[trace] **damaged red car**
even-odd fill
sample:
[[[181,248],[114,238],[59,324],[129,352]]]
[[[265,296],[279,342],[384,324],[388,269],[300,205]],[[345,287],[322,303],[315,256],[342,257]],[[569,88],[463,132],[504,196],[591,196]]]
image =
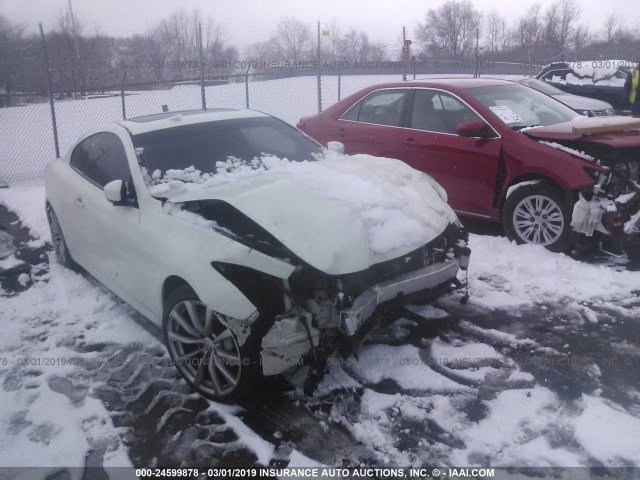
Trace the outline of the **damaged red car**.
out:
[[[324,145],[332,141],[341,142],[347,154],[363,153],[400,159],[412,166],[433,176],[447,191],[449,204],[461,215],[502,223],[508,237],[520,243],[536,243],[556,251],[565,250],[579,237],[596,238],[638,257],[640,253],[640,120],[627,117],[586,118],[549,96],[520,84],[494,79],[440,79],[431,81],[401,82],[372,86],[346,98],[317,115],[300,119],[298,127]]]

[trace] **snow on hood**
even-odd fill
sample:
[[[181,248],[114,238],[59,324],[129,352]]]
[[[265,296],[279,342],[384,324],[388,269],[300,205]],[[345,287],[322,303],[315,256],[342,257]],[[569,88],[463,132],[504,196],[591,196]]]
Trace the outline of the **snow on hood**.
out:
[[[590,155],[585,152],[570,148],[555,142],[550,142],[541,140],[539,143],[561,150],[583,159],[594,162],[596,161],[594,157]]]
[[[317,161],[298,162],[267,156],[248,162],[232,159],[218,164],[216,174],[204,174],[192,168],[182,171],[168,170],[159,184],[149,186],[152,196],[167,198],[173,203],[212,199],[223,200],[239,210],[270,232],[297,255],[315,267],[329,273],[346,273],[367,268],[373,264],[403,255],[431,241],[457,218],[445,201],[446,193],[432,178],[397,160],[363,155],[349,156],[328,152]]]

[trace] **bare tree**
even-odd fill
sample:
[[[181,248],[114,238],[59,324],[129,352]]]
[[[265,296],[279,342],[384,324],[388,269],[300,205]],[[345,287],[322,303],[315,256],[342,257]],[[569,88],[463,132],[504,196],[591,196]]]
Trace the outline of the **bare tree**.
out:
[[[607,42],[613,41],[619,32],[622,28],[624,24],[624,20],[622,16],[615,12],[612,12],[605,18],[604,23],[604,35]]]
[[[80,44],[81,45],[85,22],[75,15],[72,6],[71,0],[68,0],[68,7],[66,11],[61,12],[58,24],[61,31],[65,37],[67,42],[67,52],[72,61],[72,75],[73,91],[77,92],[78,87],[81,95],[85,94],[85,75],[83,57]]]
[[[342,29],[338,24],[335,18],[326,24],[324,30],[328,32],[328,36],[323,34],[323,38],[327,40],[322,42],[321,52],[324,59],[333,62],[337,61],[339,59],[340,43],[342,40]]]
[[[23,73],[22,64],[26,47],[23,37],[23,27],[14,25],[8,22],[4,17],[0,16],[0,88],[4,90],[4,102],[0,102],[0,106],[9,106],[12,92],[13,92],[17,82]]]
[[[522,48],[529,47],[538,43],[542,31],[541,8],[540,3],[536,3],[531,5],[524,16],[517,19],[515,28],[513,34],[515,42]]]
[[[256,42],[248,46],[245,52],[246,59],[256,62],[259,66],[261,68],[268,63],[276,60],[277,54],[277,50],[272,42],[265,41],[263,42]]]
[[[559,47],[563,50],[567,47],[568,41],[572,32],[573,26],[580,16],[580,8],[576,0],[559,0],[560,19],[559,40]]]
[[[539,43],[545,46],[557,48],[560,48],[560,6],[557,2],[550,5],[543,14],[542,37],[539,41]]]
[[[298,62],[307,58],[312,47],[312,37],[311,32],[308,26],[299,20],[293,17],[284,17],[278,24],[274,35],[272,41],[284,59],[292,60],[294,62]]]
[[[487,46],[492,54],[505,47],[506,40],[508,36],[507,33],[506,21],[495,9],[490,11],[487,17],[486,16],[485,26],[487,41]]]
[[[473,6],[470,0],[449,0],[438,9],[429,9],[426,13],[424,23],[418,23],[415,32],[419,42],[428,50],[435,54],[451,55],[455,58],[459,56],[463,56],[470,51],[473,45],[480,20],[481,15]]]
[[[594,40],[593,35],[590,31],[590,29],[584,25],[578,25],[573,32],[573,41],[575,56],[576,61],[581,58],[582,49],[589,44]]]
[[[366,32],[365,32],[352,27],[342,36],[340,47],[341,58],[352,63],[360,63],[365,62],[371,59],[371,43]]]

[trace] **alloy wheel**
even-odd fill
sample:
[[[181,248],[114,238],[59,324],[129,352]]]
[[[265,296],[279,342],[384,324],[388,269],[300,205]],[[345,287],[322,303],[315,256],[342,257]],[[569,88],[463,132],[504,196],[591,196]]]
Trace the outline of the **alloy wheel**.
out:
[[[238,386],[243,368],[240,350],[234,333],[223,316],[196,300],[183,300],[173,306],[167,318],[167,340],[171,355],[177,367],[183,375],[193,386],[214,397],[224,396],[234,391]]]

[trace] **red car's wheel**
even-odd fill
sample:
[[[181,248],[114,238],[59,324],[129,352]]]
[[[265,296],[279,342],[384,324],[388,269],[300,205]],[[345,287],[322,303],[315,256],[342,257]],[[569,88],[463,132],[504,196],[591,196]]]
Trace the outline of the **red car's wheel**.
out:
[[[571,213],[568,205],[561,190],[548,183],[537,183],[539,184],[524,185],[516,189],[506,200],[502,216],[503,225],[508,238],[522,244],[526,243],[539,244],[553,251],[565,251],[570,245],[571,236],[570,225]]]

